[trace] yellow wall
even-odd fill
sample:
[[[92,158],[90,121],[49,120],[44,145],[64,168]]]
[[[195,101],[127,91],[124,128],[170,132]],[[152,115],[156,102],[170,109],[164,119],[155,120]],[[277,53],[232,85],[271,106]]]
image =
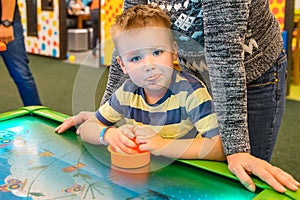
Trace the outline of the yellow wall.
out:
[[[101,23],[101,63],[105,65],[110,65],[113,46],[113,45],[110,34],[109,35],[110,26],[113,24],[115,16],[121,13],[122,13],[123,7],[123,0],[101,0],[101,17],[100,15]]]

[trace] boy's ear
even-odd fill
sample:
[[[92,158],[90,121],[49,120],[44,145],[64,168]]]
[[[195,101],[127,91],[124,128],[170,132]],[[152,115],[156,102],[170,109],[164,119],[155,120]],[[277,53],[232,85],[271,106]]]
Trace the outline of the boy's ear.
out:
[[[120,65],[122,70],[124,74],[127,74],[127,72],[123,62],[120,56],[117,56],[117,61],[119,65]]]

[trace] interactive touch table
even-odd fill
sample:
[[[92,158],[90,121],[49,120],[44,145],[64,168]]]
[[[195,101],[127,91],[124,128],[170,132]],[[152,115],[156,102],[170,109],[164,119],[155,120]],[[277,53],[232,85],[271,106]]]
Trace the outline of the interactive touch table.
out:
[[[104,146],[93,146],[82,142],[76,135],[74,130],[70,130],[62,135],[55,134],[54,129],[68,116],[41,106],[19,108],[18,110],[0,114],[0,199],[103,199],[108,200],[129,199],[187,199],[191,200],[206,199],[236,199],[240,200],[245,199],[300,199],[300,192],[293,192],[289,191],[285,194],[280,194],[274,191],[260,180],[254,179],[258,188],[255,194],[246,190],[228,170],[226,163],[195,160],[179,160],[166,165],[161,163],[167,163],[168,159],[156,157],[151,158],[151,164],[141,169],[127,170],[118,169],[110,165],[110,155]],[[164,166],[154,170],[146,171],[158,165]]]

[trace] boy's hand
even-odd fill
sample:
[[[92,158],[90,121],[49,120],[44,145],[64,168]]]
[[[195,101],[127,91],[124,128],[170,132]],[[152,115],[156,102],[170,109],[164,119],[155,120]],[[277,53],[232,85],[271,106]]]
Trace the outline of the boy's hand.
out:
[[[134,133],[130,132],[130,131],[132,127],[127,125],[125,125],[118,128],[108,128],[105,134],[104,139],[116,152],[130,154],[137,153],[137,151],[135,149],[137,145],[136,144],[129,136],[130,136]]]
[[[140,144],[139,145],[139,149],[142,151],[149,151],[153,154],[156,155],[160,155],[160,153],[159,153],[166,144],[164,138],[163,138],[158,134],[152,130],[148,128],[141,126],[137,126],[134,128],[134,132],[136,137],[136,143]]]
[[[135,138],[134,129],[135,126],[130,124],[126,124],[121,126],[118,128],[122,130],[124,135],[131,139]]]
[[[95,112],[85,112],[83,111],[76,115],[68,118],[64,120],[64,122],[56,128],[55,127],[55,132],[61,134],[67,130],[68,129],[76,125],[79,125],[88,119],[95,114],[93,113]],[[79,128],[78,128],[76,133],[79,134]]]

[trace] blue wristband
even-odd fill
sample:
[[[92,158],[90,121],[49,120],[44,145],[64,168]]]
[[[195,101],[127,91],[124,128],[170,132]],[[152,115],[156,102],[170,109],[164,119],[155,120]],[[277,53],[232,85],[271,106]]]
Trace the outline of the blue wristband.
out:
[[[104,136],[106,132],[109,127],[105,127],[101,130],[100,135],[100,143],[104,145],[108,145],[104,140]]]

